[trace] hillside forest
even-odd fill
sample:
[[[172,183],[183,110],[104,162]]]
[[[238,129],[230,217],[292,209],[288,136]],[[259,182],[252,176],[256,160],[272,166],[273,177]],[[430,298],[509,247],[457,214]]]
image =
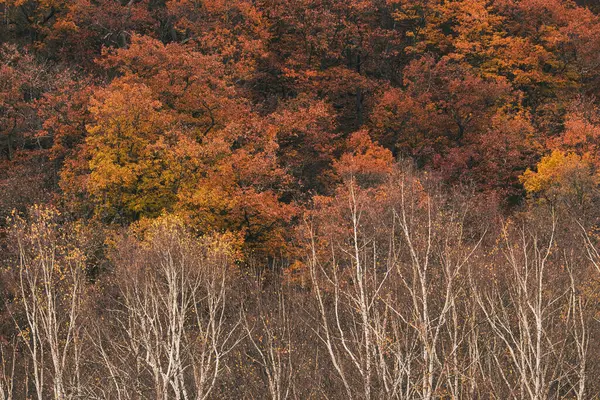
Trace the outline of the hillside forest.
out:
[[[581,0],[0,0],[0,400],[408,399],[537,399],[600,399],[600,1]]]

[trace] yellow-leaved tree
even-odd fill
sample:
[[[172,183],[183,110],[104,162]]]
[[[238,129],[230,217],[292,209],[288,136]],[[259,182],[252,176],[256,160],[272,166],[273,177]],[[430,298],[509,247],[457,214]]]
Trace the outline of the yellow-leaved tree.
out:
[[[597,186],[599,182],[599,177],[588,157],[579,155],[575,153],[555,150],[550,154],[544,157],[537,165],[537,172],[528,169],[520,178],[528,194],[540,197],[553,203],[563,201],[574,205],[583,206],[597,190]]]
[[[77,168],[65,169],[63,179],[63,189],[68,193],[82,188],[93,207],[93,214],[104,220],[129,221],[144,217],[157,217],[162,211],[171,209],[176,200],[177,187],[188,166],[185,161],[192,158],[183,153],[194,151],[194,142],[186,139],[177,128],[175,121],[167,111],[163,110],[161,102],[155,99],[150,89],[142,84],[130,84],[117,81],[105,89],[97,92],[91,103],[90,109],[94,122],[87,127],[88,134],[83,155],[84,159]],[[70,187],[73,181],[66,175],[77,174],[77,169],[87,170],[84,188]]]

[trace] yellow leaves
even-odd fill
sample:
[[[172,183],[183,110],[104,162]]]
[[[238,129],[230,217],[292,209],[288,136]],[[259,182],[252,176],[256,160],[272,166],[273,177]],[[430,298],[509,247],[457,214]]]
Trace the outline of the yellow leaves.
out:
[[[183,216],[175,214],[165,213],[154,219],[144,219],[130,226],[129,232],[132,237],[138,238],[141,246],[147,249],[156,248],[165,248],[176,243],[179,245],[204,250],[204,256],[208,258],[214,258],[223,257],[232,262],[242,259],[241,247],[243,243],[243,239],[239,234],[230,232],[211,232],[199,237],[192,235],[192,229]],[[118,244],[117,240],[114,245]]]
[[[157,114],[163,104],[154,98],[151,89],[143,84],[132,84],[116,80],[107,89],[99,90],[91,102],[90,111],[99,123],[97,126],[106,129],[110,129],[110,133],[133,134],[128,130],[158,130],[170,121],[168,115]],[[122,132],[115,132],[118,128]]]
[[[173,188],[182,173],[180,164],[181,150],[174,150],[180,142],[179,133],[175,128],[170,114],[161,109],[162,104],[154,98],[151,90],[145,85],[117,81],[106,89],[98,91],[91,103],[90,110],[95,122],[87,127],[88,133],[89,168],[90,172],[87,187],[88,191],[96,205],[96,212],[107,216],[118,214],[127,216],[138,215],[156,216],[165,208],[169,208],[176,198]]]
[[[573,154],[566,154],[560,151],[554,151],[551,155],[544,157],[538,165],[538,171],[534,172],[529,169],[522,176],[521,180],[526,190],[531,193],[540,192],[549,188],[551,184],[560,180],[563,170],[571,163],[577,162],[579,158]]]
[[[158,87],[138,82],[126,75],[104,89],[96,91],[89,108],[93,120],[87,127],[87,135],[82,158],[87,167],[83,173],[87,181],[83,186],[87,197],[82,200],[92,205],[95,217],[105,221],[133,222],[142,219],[153,219],[166,212],[178,212],[198,234],[232,231],[254,242],[269,242],[272,249],[279,248],[273,242],[282,242],[283,230],[295,213],[294,206],[280,202],[282,188],[289,184],[289,177],[278,162],[277,130],[258,119],[235,119],[223,126],[216,125],[199,136],[196,122],[184,119],[186,114],[172,108],[173,99],[165,99],[166,107],[159,100]],[[70,165],[62,175],[71,179],[77,172],[69,174]],[[201,114],[207,109],[200,107]]]
[[[29,218],[26,220],[16,215],[12,218],[11,234],[14,241],[19,245],[20,255],[18,268],[20,273],[29,276],[42,276],[47,285],[53,286],[57,291],[64,290],[68,292],[70,287],[74,285],[80,274],[85,270],[86,262],[86,255],[77,245],[81,232],[77,224],[70,224],[62,221],[60,212],[53,208],[34,204],[28,211]],[[39,288],[40,291],[45,289]]]
[[[574,153],[569,153],[558,150],[554,150],[550,155],[543,157],[537,166],[537,172],[534,172],[529,169],[519,178],[529,194],[540,194],[548,198],[552,198],[560,197],[564,199],[575,199],[579,204],[583,202],[585,197],[591,194],[594,190],[599,181],[598,176],[595,172],[592,165],[586,157],[582,157]]]

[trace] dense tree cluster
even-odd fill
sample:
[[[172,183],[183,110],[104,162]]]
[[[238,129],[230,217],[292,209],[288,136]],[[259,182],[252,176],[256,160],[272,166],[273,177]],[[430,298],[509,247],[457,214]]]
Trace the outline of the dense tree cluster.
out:
[[[600,392],[600,167],[600,4],[585,0],[0,0],[0,399],[127,399],[290,398],[391,399],[484,398],[511,399],[597,398]]]

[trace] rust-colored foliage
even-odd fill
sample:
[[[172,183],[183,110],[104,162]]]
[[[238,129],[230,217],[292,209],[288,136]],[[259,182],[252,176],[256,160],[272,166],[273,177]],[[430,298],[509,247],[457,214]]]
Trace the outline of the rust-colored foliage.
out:
[[[92,398],[121,399],[255,398],[288,399],[367,399],[592,398],[600,392],[599,288],[600,254],[600,11],[597,0],[0,0],[0,399]]]
[[[565,0],[492,0],[351,0],[169,1],[3,0],[1,9],[3,46],[0,58],[0,171],[7,171],[0,183],[9,195],[0,200],[3,215],[12,207],[50,199],[72,211],[75,218],[92,218],[107,224],[124,224],[170,212],[179,213],[199,233],[233,231],[264,253],[273,254],[288,246],[288,231],[314,195],[332,195],[339,181],[351,175],[367,186],[379,182],[388,172],[393,158],[412,158],[418,167],[433,172],[447,184],[469,185],[485,197],[505,199],[504,204],[517,205],[528,192],[519,177],[554,149],[575,154],[598,168],[597,105],[600,20],[593,10]],[[17,175],[27,175],[28,184],[19,188]]]

